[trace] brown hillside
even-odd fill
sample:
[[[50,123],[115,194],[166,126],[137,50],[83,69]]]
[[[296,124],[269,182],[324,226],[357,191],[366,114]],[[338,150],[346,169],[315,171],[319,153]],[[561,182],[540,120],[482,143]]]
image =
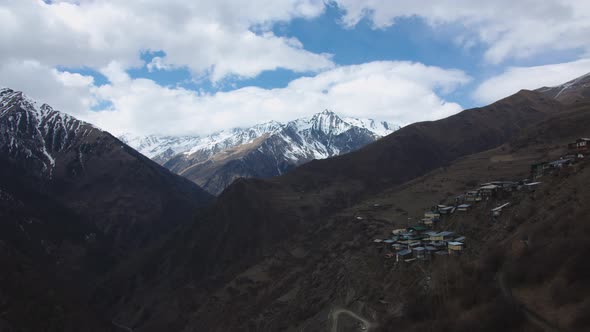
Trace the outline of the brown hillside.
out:
[[[387,280],[405,279],[412,291],[418,267],[397,271],[383,265],[383,260],[368,243],[372,237],[402,221],[405,225],[412,211],[419,211],[466,188],[467,178],[476,181],[492,170],[505,177],[527,176],[529,162],[544,156],[536,150],[547,146],[523,149],[517,156],[506,156],[512,147],[507,146],[454,161],[461,157],[496,147],[517,136],[526,128],[560,114],[562,106],[539,93],[524,91],[485,108],[466,111],[444,120],[411,125],[359,151],[329,160],[313,162],[272,181],[241,180],[228,188],[213,206],[202,214],[197,223],[179,232],[127,270],[119,270],[105,285],[114,295],[125,289],[134,290],[127,296],[112,299],[117,317],[142,330],[150,331],[172,326],[205,326],[211,330],[245,329],[270,330],[311,326],[313,330],[326,325],[326,318],[334,306],[356,306],[356,311],[382,321],[393,312],[404,313],[405,290]],[[384,290],[392,287],[391,293],[398,297],[386,299],[400,304],[384,312],[375,305]],[[450,177],[456,187],[436,186],[430,177],[437,174]],[[452,176],[443,174],[456,165],[464,170]],[[129,272],[138,269],[144,272],[130,279]],[[380,200],[382,208],[373,211],[371,205]],[[433,174],[399,185],[429,172]],[[145,309],[136,311],[135,304]],[[180,284],[184,287],[169,287]]]

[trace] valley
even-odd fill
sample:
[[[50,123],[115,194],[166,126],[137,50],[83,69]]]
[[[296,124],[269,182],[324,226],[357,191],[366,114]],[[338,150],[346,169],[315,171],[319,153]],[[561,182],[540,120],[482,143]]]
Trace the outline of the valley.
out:
[[[26,140],[10,146],[11,138],[21,127],[3,131],[6,155],[1,185],[3,201],[0,212],[13,223],[3,223],[2,265],[19,273],[3,276],[1,323],[8,328],[25,323],[24,318],[32,310],[36,318],[27,327],[35,330],[37,322],[51,320],[50,330],[75,330],[87,325],[87,330],[180,331],[204,330],[297,331],[431,331],[493,331],[586,330],[586,269],[583,261],[587,248],[588,159],[546,170],[538,180],[531,177],[531,165],[560,160],[578,139],[589,136],[590,106],[585,100],[564,104],[539,91],[523,91],[485,107],[469,110],[442,120],[409,125],[357,151],[328,159],[312,161],[272,179],[238,178],[213,201],[196,186],[144,157],[106,133],[93,129],[101,138],[80,158],[77,137],[69,147],[47,146],[34,154],[41,162],[29,164],[15,148],[34,146]],[[119,159],[116,173],[123,174],[116,181],[103,183],[124,207],[115,224],[95,223],[117,210],[102,207],[94,212],[72,205],[73,194],[89,208],[91,201],[75,188],[99,188],[105,178],[95,171]],[[430,227],[432,232],[420,241],[423,248],[435,245],[432,239],[449,230],[458,236],[460,255],[449,245],[427,259],[408,241],[410,259],[399,255],[407,248],[393,249],[390,243],[374,240],[393,239],[392,231],[411,227],[422,234]],[[174,199],[149,226],[140,227],[138,212],[155,205],[130,199],[136,193],[149,189],[157,178],[161,186],[155,193],[196,193],[190,201]],[[457,211],[457,196],[511,180],[520,190],[502,191],[471,202],[468,212]],[[115,157],[88,163],[78,172],[63,171],[64,160],[92,160],[98,155]],[[29,300],[14,302],[23,292],[36,301],[44,301],[51,310],[31,309]],[[31,112],[32,103],[17,100],[3,112]],[[423,218],[443,210],[447,206],[454,208],[429,224]],[[49,173],[44,150],[56,161]],[[171,222],[169,211],[186,211]],[[55,182],[69,185],[56,192]],[[493,218],[491,212],[498,207],[504,208]],[[39,283],[36,276],[53,276]],[[90,217],[101,212],[99,220]]]
[[[203,0],[20,0],[0,3],[0,332],[586,332],[590,331],[590,74],[590,1],[324,0],[269,1]]]
[[[203,212],[199,221],[181,232],[188,235],[181,244],[178,237],[154,250],[150,257],[176,263],[159,266],[157,274],[143,276],[140,283],[160,295],[149,311],[166,312],[167,318],[144,322],[143,329],[149,331],[179,324],[211,330],[325,330],[329,328],[331,309],[343,308],[378,324],[382,330],[424,331],[436,326],[448,331],[470,331],[483,323],[489,331],[504,330],[534,331],[538,328],[503,296],[496,278],[498,271],[508,271],[532,256],[551,257],[545,250],[516,255],[511,250],[519,245],[522,234],[536,235],[535,219],[544,226],[556,222],[553,215],[538,208],[552,206],[550,194],[566,197],[570,189],[554,190],[566,174],[548,178],[534,195],[519,192],[510,199],[511,204],[495,223],[490,222],[490,210],[504,204],[506,200],[494,200],[477,204],[471,212],[463,215],[457,212],[442,224],[438,230],[454,230],[467,237],[466,251],[459,258],[447,257],[426,265],[416,262],[406,265],[397,265],[379,254],[372,241],[396,230],[418,221],[433,205],[453,202],[456,196],[479,184],[499,180],[522,180],[530,176],[530,166],[536,162],[556,160],[567,152],[568,143],[586,135],[588,120],[587,104],[562,105],[538,93],[524,91],[483,109],[470,110],[445,120],[409,126],[357,152],[326,160],[311,162],[281,177],[268,180],[239,180],[221,195],[212,207]],[[580,163],[564,182],[577,187],[576,193],[585,192],[585,163]],[[125,289],[139,287],[137,294],[145,294],[144,289],[120,270],[116,277]],[[576,330],[584,317],[577,315],[567,322],[550,321]],[[428,127],[425,133],[446,132],[445,138],[428,141],[418,131]],[[185,280],[183,288],[170,289],[161,286],[170,278]],[[473,132],[457,131],[457,141],[439,126],[454,128],[472,128]],[[581,215],[585,206],[563,206]],[[136,305],[149,303],[149,297],[138,295]],[[583,312],[583,302],[573,302],[572,307]],[[583,221],[574,233],[585,234]],[[124,317],[133,317],[133,312],[119,312]],[[176,303],[178,310],[169,311],[171,304]],[[192,254],[181,256],[188,247]],[[187,317],[178,312],[192,312]]]

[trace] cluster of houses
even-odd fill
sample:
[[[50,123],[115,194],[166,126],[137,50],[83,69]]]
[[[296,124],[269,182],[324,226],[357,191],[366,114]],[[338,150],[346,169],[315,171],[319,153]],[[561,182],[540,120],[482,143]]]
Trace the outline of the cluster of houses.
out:
[[[477,188],[468,191],[456,197],[454,205],[438,205],[431,208],[431,210],[424,213],[424,218],[421,219],[422,224],[432,227],[439,222],[443,216],[453,214],[457,212],[460,213],[468,212],[475,203],[488,200],[492,198],[498,198],[507,197],[509,193],[523,190],[534,191],[542,182],[529,182],[528,180],[518,181],[494,181],[482,184]],[[510,206],[510,203],[505,203],[493,208],[490,212],[492,217],[496,217],[500,216],[504,208]]]
[[[465,237],[458,235],[451,231],[436,231],[432,228],[439,223],[443,217],[456,213],[467,213],[475,203],[509,196],[514,191],[534,191],[542,183],[534,180],[554,170],[576,162],[587,156],[590,149],[590,138],[580,138],[575,142],[568,145],[569,154],[556,161],[535,164],[531,166],[531,180],[527,179],[520,181],[494,181],[483,184],[456,197],[453,205],[436,205],[424,213],[419,225],[393,230],[391,236],[385,239],[374,239],[373,241],[380,251],[386,250],[385,258],[391,259],[395,258],[396,262],[428,261],[437,256],[457,255],[461,254],[465,247]],[[510,201],[489,210],[493,221],[501,215],[504,209],[510,206]]]
[[[417,260],[427,261],[437,256],[457,255],[461,254],[465,247],[465,237],[459,235],[452,231],[433,231],[434,226],[440,223],[444,217],[457,213],[467,213],[475,203],[499,197],[506,193],[521,190],[533,190],[541,183],[524,181],[517,182],[509,181],[495,181],[482,184],[477,188],[470,190],[455,198],[455,205],[436,205],[424,213],[424,217],[420,220],[420,224],[415,226],[393,230],[390,238],[372,240],[378,247],[380,252],[388,248],[384,258],[395,258],[396,262],[411,262]],[[509,207],[511,203],[507,202],[491,209],[490,213],[494,219],[502,214],[503,209]]]
[[[436,205],[424,213],[419,225],[406,228],[393,230],[390,238],[373,240],[380,250],[388,249],[384,257],[390,259],[395,257],[396,262],[411,262],[417,260],[428,261],[437,256],[457,255],[461,254],[465,247],[465,237],[456,234],[452,231],[433,231],[434,226],[441,222],[443,217],[456,213],[465,213],[471,210],[473,204],[498,196],[502,193],[537,187],[540,182],[533,183],[504,181],[494,181],[482,184],[477,188],[466,192],[455,199],[455,205]],[[503,209],[511,204],[505,203],[492,209],[491,214],[494,218],[501,215]]]
[[[573,142],[568,144],[568,153],[556,160],[537,163],[531,165],[531,178],[536,179],[546,175],[552,174],[567,166],[574,164],[588,156],[590,152],[590,138],[580,138]]]
[[[395,258],[396,262],[410,262],[418,260],[424,261],[428,261],[438,256],[459,255],[465,247],[465,237],[458,235],[451,231],[443,231],[439,232],[428,229],[426,226],[419,225],[411,227],[393,230],[391,238],[372,240],[380,250],[387,249],[385,257],[390,259]]]

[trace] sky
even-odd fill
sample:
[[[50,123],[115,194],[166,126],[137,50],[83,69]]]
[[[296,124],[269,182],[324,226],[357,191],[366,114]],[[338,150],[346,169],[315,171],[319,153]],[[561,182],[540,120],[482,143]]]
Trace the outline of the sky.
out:
[[[570,0],[498,0],[486,2],[467,0],[203,0],[63,0],[0,0],[0,86],[23,91],[33,98],[118,135],[128,133],[139,135],[205,135],[228,128],[249,126],[268,121],[288,121],[329,109],[341,115],[387,121],[403,126],[414,122],[444,118],[465,109],[486,105],[521,90],[557,85],[590,72],[590,1]]]

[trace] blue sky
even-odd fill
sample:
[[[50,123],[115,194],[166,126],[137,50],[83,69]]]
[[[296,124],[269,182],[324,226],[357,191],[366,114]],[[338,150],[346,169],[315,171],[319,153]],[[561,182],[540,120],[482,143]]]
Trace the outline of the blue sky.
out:
[[[482,106],[481,102],[473,98],[470,93],[476,85],[487,78],[502,73],[507,67],[536,66],[564,62],[575,58],[582,50],[576,49],[567,51],[553,52],[549,51],[532,58],[518,59],[509,59],[500,64],[489,64],[483,60],[486,49],[482,43],[467,47],[462,47],[454,42],[454,38],[465,28],[458,24],[446,24],[436,27],[431,26],[421,17],[400,18],[395,25],[384,28],[375,28],[369,18],[364,18],[352,28],[344,27],[340,21],[345,13],[335,5],[329,5],[323,14],[314,18],[297,18],[287,22],[280,22],[273,24],[272,30],[275,35],[298,39],[302,43],[305,50],[316,53],[330,53],[336,65],[352,65],[375,61],[389,60],[418,62],[438,67],[461,69],[474,79],[451,93],[445,95],[465,108]],[[222,81],[214,84],[205,77],[194,77],[187,68],[171,70],[149,70],[145,65],[127,71],[132,78],[148,78],[166,86],[181,86],[188,89],[201,90],[211,93],[219,91],[229,91],[248,86],[254,86],[268,89],[285,87],[290,81],[303,76],[314,76],[314,72],[295,72],[291,70],[279,68],[262,72],[254,78],[244,79],[229,77]],[[109,82],[100,72],[86,68],[63,68],[69,71],[93,76],[98,85]],[[165,56],[165,51],[143,51],[140,58],[147,64],[156,56]]]
[[[475,79],[473,83],[467,84],[448,96],[466,108],[474,107],[479,104],[471,98],[469,93],[477,81],[501,72],[506,65],[526,65],[552,63],[556,60],[561,60],[558,56],[541,59],[529,59],[525,61],[512,61],[495,66],[481,63],[485,49],[481,44],[468,49],[459,47],[453,43],[454,32],[461,28],[451,24],[434,29],[419,18],[404,18],[391,27],[375,29],[367,18],[352,28],[347,28],[339,23],[344,12],[334,6],[328,6],[324,15],[311,19],[300,18],[287,22],[280,22],[273,25],[272,31],[278,36],[296,38],[302,43],[305,50],[316,53],[328,53],[332,55],[332,60],[338,65],[352,65],[375,61],[389,60],[418,62],[439,67],[462,69]],[[207,92],[228,91],[248,86],[255,86],[269,89],[285,87],[290,81],[303,76],[313,76],[315,72],[297,72],[281,68],[261,72],[258,76],[249,79],[229,78],[215,84],[205,78],[193,77],[188,69],[162,70],[149,70],[145,65],[127,71],[132,78],[148,78],[166,86],[181,86],[188,89],[203,90]],[[108,80],[100,72],[84,68],[63,68],[68,71],[94,76],[96,84],[105,84]],[[141,59],[148,64],[155,56],[165,56],[165,51],[147,51],[141,53]]]
[[[590,4],[568,0],[518,1],[500,0],[484,4],[466,0],[387,1],[383,0],[252,0],[248,2],[228,0],[189,2],[183,0],[75,1],[0,3],[0,29],[9,32],[0,36],[0,44],[12,46],[0,55],[0,84],[22,90],[33,97],[115,133],[130,132],[140,134],[199,135],[218,130],[272,120],[285,121],[304,116],[329,108],[343,115],[379,119],[404,125],[417,121],[438,119],[468,108],[485,105],[520,90],[559,84],[590,71]]]

